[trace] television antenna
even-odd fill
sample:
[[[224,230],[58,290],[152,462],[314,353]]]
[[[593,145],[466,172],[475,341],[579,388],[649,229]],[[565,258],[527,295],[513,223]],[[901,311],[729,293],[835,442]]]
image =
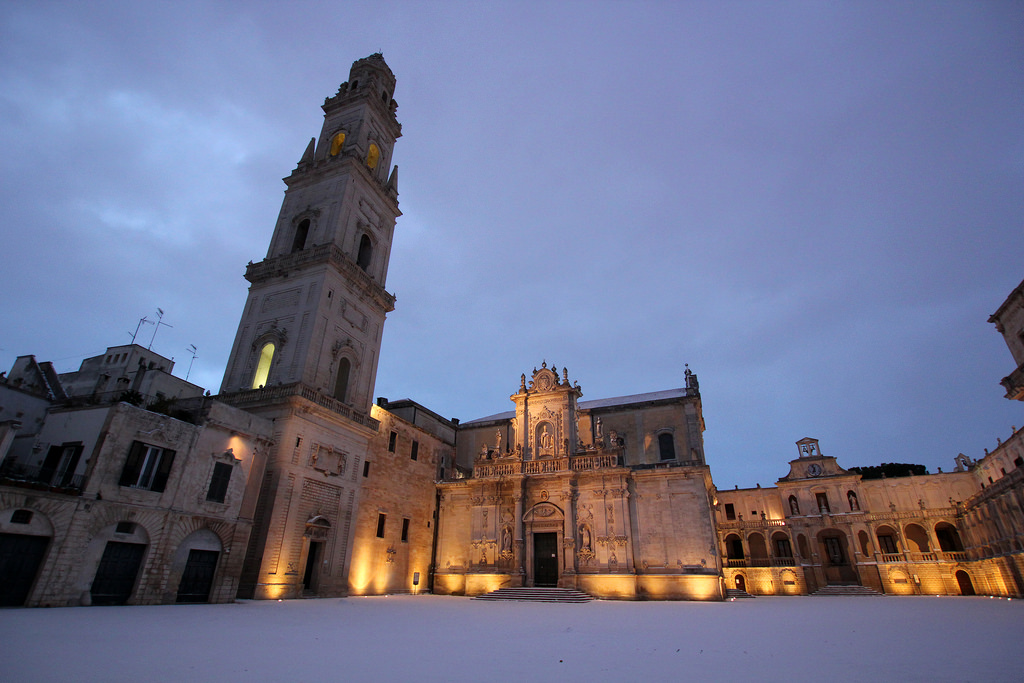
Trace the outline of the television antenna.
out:
[[[190,344],[186,351],[190,353],[192,357],[185,379],[187,382],[194,362],[197,356],[197,348],[194,344]]]
[[[155,325],[154,333],[151,340],[148,350],[151,350],[156,334],[159,329],[161,325],[169,327],[174,327],[162,322],[162,319],[164,315],[164,311],[160,308],[157,309],[158,320],[154,323]]]

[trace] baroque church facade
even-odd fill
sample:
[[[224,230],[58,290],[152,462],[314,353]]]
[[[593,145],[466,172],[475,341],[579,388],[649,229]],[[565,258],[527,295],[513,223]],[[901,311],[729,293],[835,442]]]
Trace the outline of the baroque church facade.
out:
[[[686,368],[678,389],[589,401],[566,369],[542,364],[510,382],[511,411],[466,422],[445,418],[412,400],[373,399],[383,326],[396,301],[385,285],[398,209],[398,172],[390,161],[402,128],[396,117],[395,77],[379,54],[354,62],[348,80],[323,104],[324,124],[286,180],[285,198],[265,258],[244,271],[250,286],[218,396],[172,376],[173,362],[137,345],[115,347],[63,375],[25,355],[0,382],[0,602],[5,605],[143,604],[429,592],[471,596],[506,587],[548,586],[577,589],[604,598],[721,600],[732,590],[755,594],[807,594],[841,587],[881,593],[1024,596],[1024,435],[1017,431],[978,461],[960,454],[951,473],[872,480],[846,470],[811,437],[797,441],[798,455],[773,488],[718,490],[705,455],[703,410],[697,377]],[[1003,383],[1010,399],[1024,400],[1024,283],[990,319],[1005,336],[1018,367]]]

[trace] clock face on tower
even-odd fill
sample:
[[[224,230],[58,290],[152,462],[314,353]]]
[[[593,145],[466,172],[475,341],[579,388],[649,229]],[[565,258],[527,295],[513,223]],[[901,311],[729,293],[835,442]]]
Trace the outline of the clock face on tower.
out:
[[[809,465],[806,470],[807,476],[812,477],[816,477],[822,475],[822,469],[820,465],[816,463]]]

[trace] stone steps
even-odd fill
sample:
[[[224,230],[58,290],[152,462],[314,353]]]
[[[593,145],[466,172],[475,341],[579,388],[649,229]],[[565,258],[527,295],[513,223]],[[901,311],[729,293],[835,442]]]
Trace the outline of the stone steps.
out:
[[[750,594],[744,590],[738,589],[726,589],[726,599],[743,598],[754,598],[757,596]]]
[[[542,587],[521,587],[517,588],[504,588],[473,597],[474,600],[511,601],[525,601],[559,603],[581,603],[593,600],[592,596],[578,590]]]
[[[860,585],[827,585],[811,594],[813,596],[883,596],[883,594],[878,592],[871,588]]]

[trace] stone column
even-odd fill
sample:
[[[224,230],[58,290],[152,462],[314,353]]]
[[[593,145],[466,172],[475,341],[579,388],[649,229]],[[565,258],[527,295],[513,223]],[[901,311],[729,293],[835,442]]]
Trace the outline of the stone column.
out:
[[[515,557],[513,561],[513,571],[521,575],[525,575],[525,569],[524,564],[525,560],[523,507],[524,487],[524,479],[520,478],[516,485],[513,495],[515,505],[513,541]]]

